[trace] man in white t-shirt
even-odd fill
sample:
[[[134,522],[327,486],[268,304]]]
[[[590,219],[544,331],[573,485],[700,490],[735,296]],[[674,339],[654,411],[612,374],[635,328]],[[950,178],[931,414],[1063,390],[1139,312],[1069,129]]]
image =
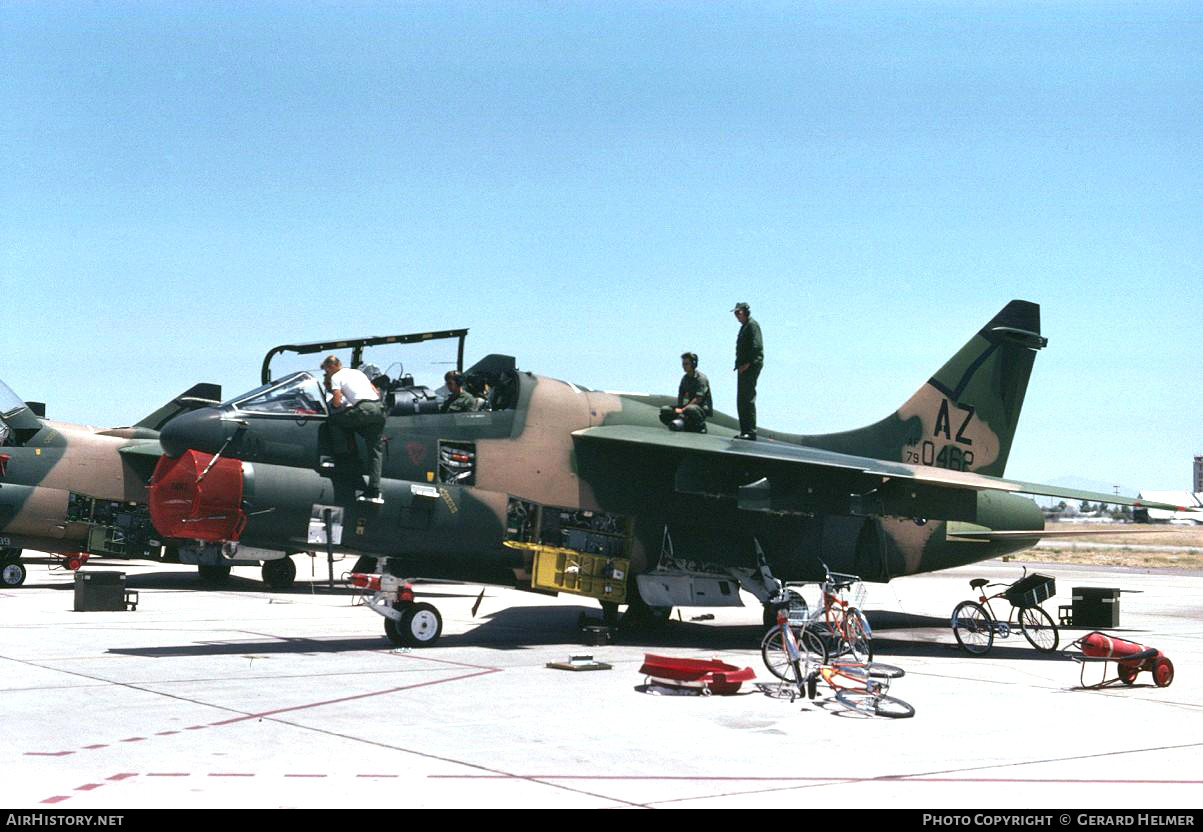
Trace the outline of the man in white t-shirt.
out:
[[[358,500],[379,504],[383,504],[380,489],[384,444],[383,431],[385,424],[385,414],[379,393],[364,373],[352,368],[343,368],[337,356],[331,355],[323,360],[321,367],[325,374],[324,387],[330,395],[331,413],[329,424],[335,457],[343,455],[353,456],[354,434],[362,436],[370,452],[368,489]]]

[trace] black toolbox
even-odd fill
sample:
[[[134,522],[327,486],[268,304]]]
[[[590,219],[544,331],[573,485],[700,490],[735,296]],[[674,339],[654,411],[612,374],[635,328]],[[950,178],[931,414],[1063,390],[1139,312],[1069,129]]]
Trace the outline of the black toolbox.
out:
[[[1072,626],[1100,629],[1119,627],[1120,622],[1120,588],[1074,587],[1072,591]]]
[[[137,608],[137,591],[126,591],[125,585],[126,573],[114,572],[88,571],[75,573],[74,596],[74,610],[79,612],[122,611]]]

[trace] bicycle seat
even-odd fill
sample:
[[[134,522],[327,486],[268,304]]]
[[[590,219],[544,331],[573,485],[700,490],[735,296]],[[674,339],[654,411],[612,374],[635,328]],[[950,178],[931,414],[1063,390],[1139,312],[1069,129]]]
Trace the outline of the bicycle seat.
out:
[[[988,582],[987,579],[975,579],[970,581],[971,588],[977,589],[986,586]]]

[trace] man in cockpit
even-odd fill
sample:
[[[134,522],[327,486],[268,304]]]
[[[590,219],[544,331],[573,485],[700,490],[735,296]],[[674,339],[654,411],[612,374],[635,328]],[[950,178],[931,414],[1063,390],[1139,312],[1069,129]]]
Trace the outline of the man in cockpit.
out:
[[[447,397],[440,407],[440,412],[463,412],[476,410],[478,406],[476,398],[463,387],[464,381],[463,375],[456,371],[450,371],[445,374],[445,381],[448,391]]]
[[[369,451],[368,488],[358,500],[376,504],[384,503],[380,491],[384,445],[383,432],[386,418],[379,392],[364,373],[352,368],[343,368],[337,355],[331,355],[323,360],[321,367],[325,374],[324,386],[329,395],[331,410],[329,425],[336,464],[338,456],[353,456],[354,435],[362,436]]]

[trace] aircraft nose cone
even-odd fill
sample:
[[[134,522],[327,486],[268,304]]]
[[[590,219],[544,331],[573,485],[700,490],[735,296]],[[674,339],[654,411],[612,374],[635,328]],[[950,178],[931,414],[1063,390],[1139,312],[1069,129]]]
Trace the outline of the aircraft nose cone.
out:
[[[160,433],[160,443],[166,455],[173,458],[178,456],[191,449],[215,454],[225,442],[226,425],[222,420],[222,411],[216,408],[203,408],[198,410],[182,414],[167,423]]]

